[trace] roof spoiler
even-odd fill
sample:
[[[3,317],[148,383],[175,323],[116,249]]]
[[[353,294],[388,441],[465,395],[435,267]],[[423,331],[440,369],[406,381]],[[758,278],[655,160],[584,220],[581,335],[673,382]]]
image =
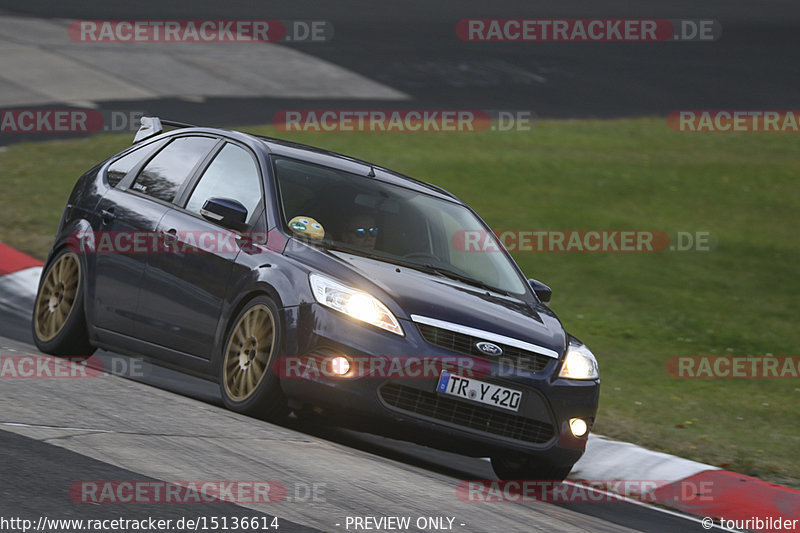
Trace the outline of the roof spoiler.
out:
[[[140,117],[140,127],[135,136],[133,142],[135,144],[141,141],[159,134],[163,132],[163,125],[181,128],[195,127],[194,125],[178,122],[164,120],[164,122],[157,117]]]

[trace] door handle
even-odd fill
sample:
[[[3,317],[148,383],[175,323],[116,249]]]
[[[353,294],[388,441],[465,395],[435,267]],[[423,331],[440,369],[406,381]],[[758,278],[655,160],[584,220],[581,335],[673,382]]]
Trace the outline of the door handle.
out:
[[[103,224],[108,224],[112,222],[112,221],[116,219],[116,215],[114,214],[114,210],[115,209],[112,208],[108,209],[104,209],[101,211],[102,219]]]
[[[162,230],[161,234],[164,240],[165,247],[176,244],[178,240],[177,229],[171,229],[165,232]]]

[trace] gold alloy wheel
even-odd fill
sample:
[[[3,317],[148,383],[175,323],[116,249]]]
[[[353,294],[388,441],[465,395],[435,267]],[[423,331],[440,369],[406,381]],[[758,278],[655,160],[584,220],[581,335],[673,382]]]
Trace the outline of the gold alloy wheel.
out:
[[[49,270],[39,293],[36,304],[35,325],[35,331],[40,341],[48,342],[60,333],[70,316],[80,287],[80,264],[76,254],[69,252],[58,258]]]
[[[271,363],[274,347],[274,317],[269,308],[263,304],[257,304],[248,310],[239,320],[235,326],[228,342],[225,352],[223,378],[225,390],[229,398],[234,401],[244,401],[252,395],[263,379]]]

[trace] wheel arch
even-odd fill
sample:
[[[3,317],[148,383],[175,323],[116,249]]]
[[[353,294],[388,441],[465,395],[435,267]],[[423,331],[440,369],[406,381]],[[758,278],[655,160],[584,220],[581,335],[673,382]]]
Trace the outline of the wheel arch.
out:
[[[224,316],[221,317],[218,327],[216,347],[212,356],[211,363],[211,367],[215,378],[218,378],[217,371],[222,358],[222,351],[224,350],[226,341],[234,324],[235,319],[239,314],[251,301],[260,296],[265,296],[271,299],[275,304],[279,311],[283,309],[283,300],[280,296],[279,292],[270,284],[263,282],[258,282],[247,290],[240,293],[235,300],[228,308]],[[279,327],[285,328],[284,319],[280,312],[275,318],[278,322]],[[281,341],[285,343],[285,335],[281,335]]]

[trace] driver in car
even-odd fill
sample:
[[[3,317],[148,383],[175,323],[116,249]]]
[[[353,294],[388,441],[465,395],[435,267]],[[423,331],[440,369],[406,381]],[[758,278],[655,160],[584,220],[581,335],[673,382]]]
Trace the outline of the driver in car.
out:
[[[379,229],[376,223],[375,217],[370,214],[364,213],[360,213],[349,218],[342,231],[341,241],[347,244],[354,245],[363,248],[374,249]]]

